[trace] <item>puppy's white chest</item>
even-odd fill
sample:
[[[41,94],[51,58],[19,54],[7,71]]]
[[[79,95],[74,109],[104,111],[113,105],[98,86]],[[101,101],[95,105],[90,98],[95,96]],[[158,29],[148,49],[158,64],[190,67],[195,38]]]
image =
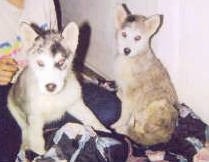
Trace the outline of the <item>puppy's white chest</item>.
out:
[[[29,111],[30,115],[37,115],[44,119],[46,121],[50,121],[55,120],[61,118],[61,117],[65,112],[67,108],[67,104],[63,104],[63,100],[61,99],[57,100],[59,99],[43,96],[42,97],[38,97],[38,100],[31,102],[30,109]]]
[[[130,83],[134,80],[132,68],[133,65],[124,58],[122,57],[118,57],[120,58],[117,58],[114,68],[115,79],[119,85],[120,87],[127,86],[124,84],[128,84]]]

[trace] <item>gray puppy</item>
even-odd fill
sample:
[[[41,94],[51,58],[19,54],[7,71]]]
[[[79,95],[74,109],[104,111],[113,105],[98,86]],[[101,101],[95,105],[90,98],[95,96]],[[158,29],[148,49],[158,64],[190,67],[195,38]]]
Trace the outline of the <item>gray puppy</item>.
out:
[[[153,35],[157,32],[161,22],[161,18],[160,15],[155,15],[148,17],[141,15],[134,15],[127,12],[123,6],[118,6],[117,11],[116,24],[117,22],[117,46],[118,54],[115,61],[114,66],[115,79],[119,88],[118,95],[122,102],[122,110],[120,119],[112,126],[118,132],[126,135],[136,142],[145,145],[151,145],[163,142],[166,142],[170,139],[175,127],[176,120],[178,115],[174,105],[178,103],[177,95],[166,69],[155,55],[151,48],[150,41]]]

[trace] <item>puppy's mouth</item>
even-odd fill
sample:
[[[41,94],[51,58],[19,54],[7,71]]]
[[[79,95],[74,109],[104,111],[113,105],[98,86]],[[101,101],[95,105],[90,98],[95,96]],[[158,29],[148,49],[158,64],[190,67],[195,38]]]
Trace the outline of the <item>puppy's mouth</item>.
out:
[[[55,91],[51,92],[46,90],[43,92],[43,95],[50,96],[56,95],[60,93],[60,90]]]

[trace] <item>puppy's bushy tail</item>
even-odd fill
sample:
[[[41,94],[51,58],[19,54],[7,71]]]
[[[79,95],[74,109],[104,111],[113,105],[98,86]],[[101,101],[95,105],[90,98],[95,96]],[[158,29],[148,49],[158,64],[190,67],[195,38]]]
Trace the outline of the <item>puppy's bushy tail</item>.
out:
[[[146,145],[150,145],[167,142],[171,137],[175,129],[176,123],[178,117],[178,113],[174,107],[168,100],[164,99],[159,99],[161,100],[156,100],[151,102],[142,112],[138,112],[136,117],[135,115],[135,120],[134,127],[132,127],[129,131],[130,134],[134,140],[141,144]]]

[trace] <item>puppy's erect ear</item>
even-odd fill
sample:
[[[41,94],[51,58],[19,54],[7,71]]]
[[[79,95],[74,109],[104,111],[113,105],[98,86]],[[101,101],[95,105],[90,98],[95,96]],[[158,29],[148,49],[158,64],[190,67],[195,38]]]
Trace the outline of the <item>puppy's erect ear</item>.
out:
[[[69,47],[72,52],[75,53],[78,43],[79,37],[79,29],[76,23],[72,22],[67,25],[62,33],[62,37],[63,35],[65,46],[66,44],[68,48]]]
[[[154,15],[150,17],[145,21],[145,25],[147,29],[149,36],[153,35],[159,28],[161,24],[161,17],[163,16],[156,14],[158,15]]]
[[[38,35],[29,24],[25,23],[21,23],[20,28],[20,34],[23,45],[23,48],[26,49],[30,48],[32,46],[35,39]]]
[[[118,4],[116,8],[116,19],[115,17],[116,20],[115,21],[116,29],[119,29],[121,26],[123,22],[124,22],[127,17],[129,13],[127,11],[124,6],[124,4],[119,4],[121,5]]]

